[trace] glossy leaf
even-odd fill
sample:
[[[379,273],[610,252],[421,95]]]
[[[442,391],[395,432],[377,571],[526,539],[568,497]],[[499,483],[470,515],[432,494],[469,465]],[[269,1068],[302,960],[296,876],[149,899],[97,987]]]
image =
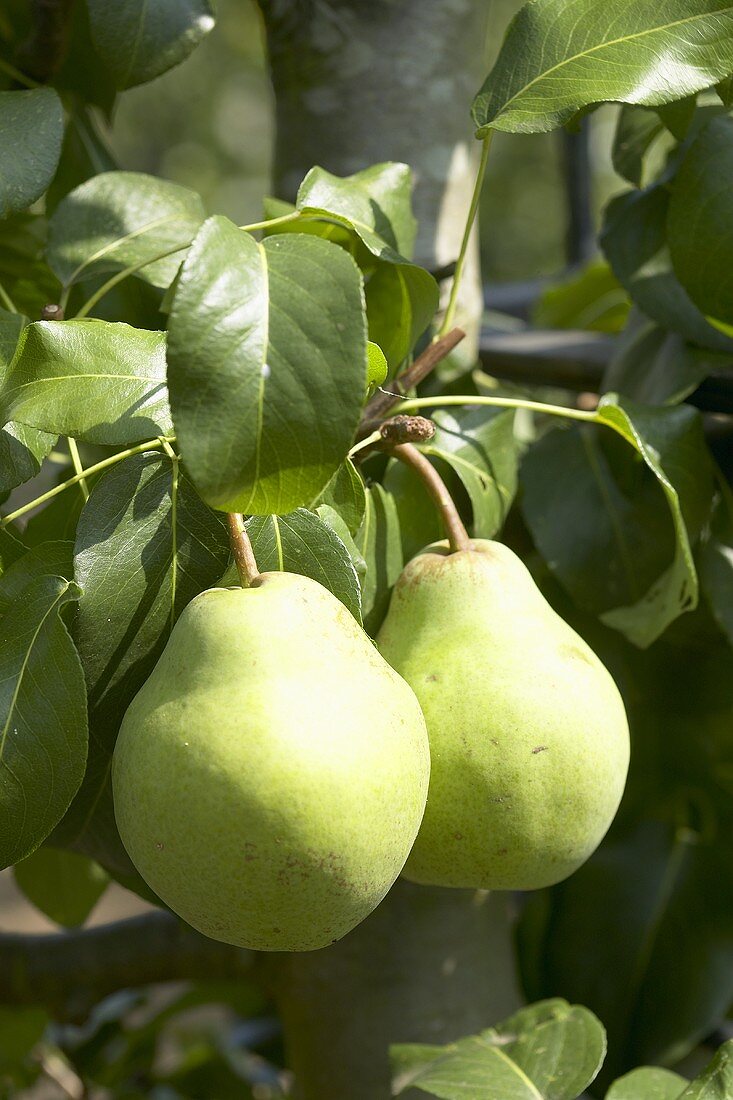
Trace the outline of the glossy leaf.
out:
[[[166,457],[154,452],[125,459],[106,473],[94,487],[78,523],[75,552],[75,576],[82,590],[74,632],[85,674],[89,696],[90,726],[89,765],[82,790],[54,838],[55,843],[73,846],[114,869],[131,871],[115,829],[108,779],[111,754],[125,709],[150,673],[165,644],[172,624],[188,602],[200,591],[216,583],[225,568],[229,542],[221,519],[201,502],[187,478]]]
[[[444,1047],[413,1045],[392,1046],[393,1066],[397,1071],[393,1085],[393,1095],[400,1095],[410,1087],[447,1100],[533,1100],[575,1100],[597,1075],[605,1054],[605,1035],[602,1025],[587,1009],[554,999],[524,1008],[506,1021],[478,1035],[463,1039]]]
[[[366,337],[361,278],[353,260],[341,249],[325,241],[305,235],[277,235],[259,244],[223,217],[213,217],[203,226],[183,265],[169,320],[168,375],[175,427],[186,465],[201,495],[214,507],[257,515],[283,514],[314,502],[344,460],[356,431],[363,403],[366,372]]]
[[[605,1100],[678,1100],[688,1083],[686,1079],[666,1069],[645,1067],[633,1071],[616,1081],[607,1092]]]
[[[200,197],[189,188],[144,174],[131,172],[105,172],[76,187],[58,206],[49,222],[48,258],[51,268],[66,286],[95,275],[107,274],[135,267],[135,276],[159,287],[167,287],[175,276],[187,247],[206,217]]]
[[[85,441],[112,445],[130,443],[167,433],[172,429],[166,388],[165,334],[99,320],[34,322],[26,327],[0,396],[0,405],[6,417],[54,433],[71,435]]]
[[[85,685],[78,655],[59,614],[65,604],[79,596],[76,587],[62,578],[45,576],[32,581],[0,621],[0,867],[10,866],[31,853],[48,835],[64,813],[81,783],[87,752],[87,727]]]
[[[657,186],[642,192],[628,192],[612,200],[607,209],[601,243],[615,274],[635,303],[645,314],[662,326],[680,334],[686,339],[714,350],[733,350],[733,343],[711,325],[692,301],[673,270],[667,242],[667,221],[669,205],[669,192],[665,187]]]
[[[108,886],[109,876],[98,864],[73,852],[66,852],[46,847],[42,847],[14,867],[13,872],[16,883],[27,899],[48,918],[59,925],[70,928],[82,926]]]
[[[473,115],[480,137],[493,128],[510,132],[545,132],[561,126],[583,108],[608,101],[647,105],[665,104],[693,94],[728,76],[733,69],[733,6],[726,0],[627,0],[612,6],[581,0],[529,0],[512,21],[495,65],[474,102]]]
[[[367,565],[362,584],[362,614],[365,628],[370,635],[375,635],[386,613],[391,589],[400,574],[404,562],[401,545],[399,520],[394,497],[380,485],[376,484],[369,487],[366,494],[366,508],[363,521],[355,539],[356,545]]]
[[[4,218],[29,206],[42,195],[51,182],[59,160],[63,134],[63,114],[61,102],[56,92],[49,88],[38,88],[28,91],[0,92],[0,147],[3,151],[0,173],[0,218]]]
[[[670,250],[676,274],[701,312],[733,325],[733,118],[722,116],[712,120],[692,142],[675,177],[669,209],[668,229]]]
[[[305,509],[299,509],[289,515],[249,518],[246,524],[260,572],[281,571],[296,573],[316,580],[335,595],[361,624],[361,599],[359,578],[346,546],[340,537],[315,514]],[[221,584],[239,585],[236,570],[232,565],[227,571]]]
[[[295,208],[304,213],[324,216],[353,229],[371,252],[376,256],[397,262],[412,255],[417,228],[411,207],[412,174],[408,165],[399,163],[385,163],[372,166],[347,177],[336,176],[319,167],[309,170],[298,191]]]
[[[112,73],[117,88],[123,90],[153,79],[184,60],[212,29],[215,23],[212,6],[206,0],[158,0],[152,5],[145,0],[120,0],[111,6],[104,0],[87,0],[94,46],[101,59]]]

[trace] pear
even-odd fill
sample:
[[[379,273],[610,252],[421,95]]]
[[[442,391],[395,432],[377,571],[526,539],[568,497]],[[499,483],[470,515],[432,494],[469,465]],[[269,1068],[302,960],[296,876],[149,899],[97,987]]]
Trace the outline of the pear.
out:
[[[378,642],[381,653],[415,690],[428,725],[432,766],[426,813],[404,874],[415,883],[491,889],[532,889],[551,885],[567,877],[589,857],[606,833],[623,794],[629,759],[629,735],[624,706],[613,679],[590,648],[549,606],[521,561],[506,545],[474,539],[470,548],[451,553],[444,542],[429,547],[408,564],[396,584]]]
[[[320,948],[344,936],[376,907],[398,877],[413,843],[424,811],[429,775],[429,747],[423,715],[411,689],[387,663],[339,600],[314,580],[288,573],[263,573],[247,588],[215,588],[199,595],[184,609],[154,670],[125,714],[114,755],[112,778],[116,821],[127,852],[145,881],[172,910],[210,938],[258,950],[298,951]]]

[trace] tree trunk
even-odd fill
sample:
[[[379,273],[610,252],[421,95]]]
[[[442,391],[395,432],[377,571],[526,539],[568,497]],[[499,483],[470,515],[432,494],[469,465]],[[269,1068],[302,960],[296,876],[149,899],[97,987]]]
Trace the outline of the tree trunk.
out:
[[[473,135],[469,106],[483,79],[489,0],[261,0],[266,22],[270,64],[276,100],[274,184],[279,197],[292,200],[305,173],[315,164],[343,176],[375,163],[391,160],[407,162],[415,173],[414,207],[419,224],[415,261],[435,272],[456,260],[481,150]],[[479,275],[478,238],[474,232],[456,320],[469,334],[459,353],[470,362],[475,358],[483,301]]]
[[[292,200],[304,175],[315,164],[342,176],[384,160],[405,161],[415,174],[414,205],[419,224],[415,261],[434,271],[456,260],[474,183],[479,147],[472,134],[469,105],[482,80],[488,4],[477,0],[262,0],[276,101],[275,190],[280,197]],[[339,944],[319,952],[269,957],[261,965],[280,1005],[290,1059],[301,1100],[387,1100],[390,1094],[388,1046],[396,1042],[442,1043],[484,1028],[513,1011],[518,1004],[505,897],[420,887],[400,881],[373,915]],[[469,362],[475,353],[482,307],[477,241],[474,237],[456,319],[470,334],[460,349]]]

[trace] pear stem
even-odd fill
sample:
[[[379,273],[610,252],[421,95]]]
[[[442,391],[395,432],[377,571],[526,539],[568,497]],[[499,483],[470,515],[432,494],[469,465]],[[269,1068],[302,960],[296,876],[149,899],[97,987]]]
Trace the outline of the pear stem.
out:
[[[470,538],[461,519],[457,508],[443,480],[428,459],[412,443],[403,443],[384,447],[387,452],[413,469],[420,478],[432,498],[440,513],[442,522],[447,536],[451,552],[470,550],[472,546]]]
[[[245,527],[242,513],[227,513],[227,520],[231,549],[243,589],[249,588],[260,575],[251,542]]]

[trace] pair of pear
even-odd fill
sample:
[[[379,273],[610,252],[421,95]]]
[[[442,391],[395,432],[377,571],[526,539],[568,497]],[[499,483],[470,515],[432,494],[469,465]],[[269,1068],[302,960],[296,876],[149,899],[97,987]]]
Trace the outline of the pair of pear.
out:
[[[530,889],[560,881],[587,859],[607,830],[622,795],[628,762],[628,734],[623,706],[611,677],[586,644],[551,610],[518,557],[501,544],[476,540],[471,549],[451,553],[440,544],[409,563],[396,586],[376,649],[337,599],[313,580],[285,573],[264,574],[248,589],[214,589],[200,595],[183,611],[161,658],[124,718],[113,761],[115,812],[122,839],[137,869],[160,898],[192,925],[213,938],[262,950],[309,950],[338,940],[374,910],[402,870],[415,882],[479,888]]]

